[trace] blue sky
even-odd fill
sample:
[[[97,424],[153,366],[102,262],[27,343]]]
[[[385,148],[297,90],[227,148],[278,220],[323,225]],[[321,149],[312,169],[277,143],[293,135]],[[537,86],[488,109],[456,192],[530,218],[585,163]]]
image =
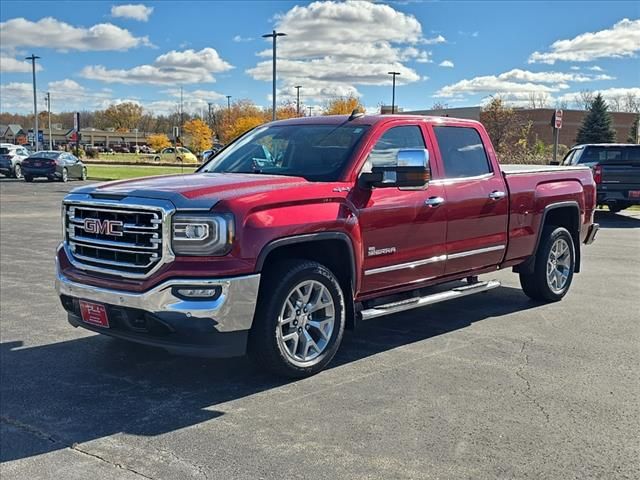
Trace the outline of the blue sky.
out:
[[[302,85],[302,102],[318,109],[333,95],[357,94],[370,111],[391,99],[389,70],[401,71],[396,94],[397,104],[406,109],[425,109],[438,102],[454,106],[477,105],[494,93],[517,105],[527,105],[532,95],[550,106],[560,103],[570,104],[579,90],[602,91],[612,102],[621,102],[628,93],[640,98],[640,2],[459,2],[433,1],[350,2],[131,2],[3,2],[0,14],[0,111],[30,111],[31,70],[21,60],[32,52],[41,57],[38,78],[39,97],[51,90],[53,110],[93,109],[129,99],[152,111],[164,113],[175,109],[180,85],[184,90],[186,109],[200,111],[210,101],[224,106],[227,96],[250,99],[260,105],[269,105],[271,88],[270,43],[259,36],[275,27],[289,34],[279,42],[279,99],[293,98],[295,84]]]

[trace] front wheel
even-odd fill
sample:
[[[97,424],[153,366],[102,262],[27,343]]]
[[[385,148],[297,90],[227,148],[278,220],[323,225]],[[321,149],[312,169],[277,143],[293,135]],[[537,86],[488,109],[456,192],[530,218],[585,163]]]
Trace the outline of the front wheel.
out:
[[[84,167],[82,169],[81,179],[82,181],[86,181],[87,179],[87,169],[88,168]]]
[[[66,183],[68,180],[68,172],[67,168],[63,168],[62,171],[60,181],[64,183]]]
[[[569,290],[573,277],[575,265],[575,248],[572,237],[568,230],[562,227],[546,226],[543,230],[535,261],[533,273],[520,273],[520,280],[524,293],[532,299],[551,302],[561,300]]]
[[[14,168],[14,177],[17,179],[23,179],[22,168],[20,164],[16,164]]]
[[[306,377],[319,372],[331,361],[337,351],[342,339],[345,323],[345,299],[339,282],[331,271],[317,262],[301,260],[293,260],[280,263],[267,271],[263,277],[254,323],[249,335],[248,353],[257,365],[279,375],[294,378]]]

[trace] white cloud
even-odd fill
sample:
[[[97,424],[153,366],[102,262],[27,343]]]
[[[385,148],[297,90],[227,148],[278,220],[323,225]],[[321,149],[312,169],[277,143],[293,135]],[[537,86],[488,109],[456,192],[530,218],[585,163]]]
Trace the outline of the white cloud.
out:
[[[89,79],[102,81],[108,83],[169,85],[176,84],[209,83],[215,81],[213,74],[223,72],[234,68],[229,63],[223,60],[215,49],[208,47],[196,52],[192,49],[181,51],[171,51],[157,57],[152,65],[142,65],[129,69],[108,69],[102,65],[88,66],[81,71],[81,76]]]
[[[534,72],[518,69],[513,69],[498,75],[480,76],[469,79],[465,79],[441,88],[434,96],[448,98],[463,98],[468,95],[500,95],[512,100],[525,100],[532,94],[551,94],[570,88],[570,83],[581,83],[614,79],[607,75],[598,75],[577,73],[553,72]]]
[[[400,85],[417,81],[421,78],[416,71],[403,63],[410,61],[421,63],[430,63],[430,53],[419,49],[419,45],[426,43],[442,43],[445,37],[424,40],[421,25],[415,17],[398,11],[388,5],[355,0],[345,2],[329,1],[317,1],[304,6],[295,6],[285,13],[276,17],[276,29],[288,35],[278,39],[278,76],[283,84],[282,91],[289,91],[297,84],[303,85],[307,95],[314,95],[316,100],[337,95],[351,94],[358,95],[357,85],[391,85],[391,78],[387,72],[396,70],[402,74],[396,79]],[[257,54],[266,59],[247,71],[255,80],[271,81],[271,47]]]
[[[99,108],[105,100],[110,99],[111,93],[102,91],[92,91],[70,79],[49,82],[45,87],[37,91],[38,110],[43,110],[47,107],[44,98],[46,91],[50,92],[52,111],[67,111]],[[3,111],[10,111],[23,112],[32,111],[33,105],[33,91],[31,82],[12,82],[0,85],[1,106]]]
[[[578,66],[571,66],[570,69],[574,71],[579,71],[580,69],[580,67]]]
[[[605,71],[602,68],[596,65],[588,68],[590,69],[588,70],[600,72]]]
[[[98,24],[88,28],[73,26],[51,17],[47,17],[35,22],[22,18],[16,18],[0,23],[0,48],[11,51],[21,47],[31,47],[50,48],[62,51],[76,50],[81,51],[105,51],[112,50],[121,51],[140,46],[152,46],[147,37],[136,37],[127,30],[109,23]]]
[[[147,22],[155,7],[148,7],[142,4],[128,4],[126,5],[115,5],[111,7],[111,13],[112,17],[121,18],[127,18],[136,20],[144,22]]]
[[[421,39],[419,43],[428,44],[437,44],[446,43],[446,38],[441,35],[437,35],[436,37],[430,38]]]
[[[241,35],[237,35],[233,37],[233,41],[236,42],[240,43],[241,42],[249,42],[254,40],[254,38],[252,37],[242,37]]]
[[[0,55],[0,73],[32,73],[32,66],[31,62],[25,61],[2,55]],[[36,70],[37,72],[42,70],[42,66],[38,63],[36,63]]]
[[[450,60],[444,60],[438,65],[441,67],[450,68],[454,68],[454,63]]]
[[[529,58],[529,63],[540,63],[553,64],[557,61],[587,62],[600,58],[617,58],[633,56],[636,52],[640,51],[640,20],[630,20],[625,18],[617,23],[612,28],[594,32],[589,32],[578,35],[572,39],[558,40],[551,45],[549,52],[534,52]]]

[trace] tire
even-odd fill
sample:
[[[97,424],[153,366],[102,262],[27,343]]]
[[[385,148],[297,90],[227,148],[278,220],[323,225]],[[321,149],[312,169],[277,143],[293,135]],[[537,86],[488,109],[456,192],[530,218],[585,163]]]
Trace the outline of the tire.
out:
[[[323,370],[332,359],[337,351],[342,340],[345,324],[345,298],[338,280],[330,270],[316,262],[304,260],[283,261],[267,270],[263,276],[253,325],[249,334],[248,353],[256,365],[277,375],[292,378],[301,378],[311,376]],[[305,308],[299,302],[306,295],[306,306],[315,304],[317,310],[306,315]]]
[[[23,179],[22,168],[20,164],[16,164],[14,168],[14,175],[13,173],[14,178],[19,179]]]
[[[180,157],[176,157],[176,161],[181,162],[182,162],[182,158]]]
[[[24,177],[23,177],[25,181],[31,183],[29,182],[33,182],[33,177],[32,177],[28,175],[24,175]]]
[[[63,168],[60,180],[61,182],[66,183],[68,180],[68,172],[67,168]]]
[[[548,226],[544,227],[536,255],[533,273],[520,273],[520,283],[525,294],[535,300],[549,302],[559,301],[565,296],[571,285],[575,267],[575,248],[572,237],[568,230],[562,227]],[[546,274],[549,268],[550,273]]]
[[[87,168],[85,167],[83,167],[82,170],[81,178],[79,178],[83,181],[86,181],[87,179]]]
[[[624,207],[620,205],[614,204],[610,204],[609,203],[608,208],[611,213],[618,213],[623,210],[624,210]]]

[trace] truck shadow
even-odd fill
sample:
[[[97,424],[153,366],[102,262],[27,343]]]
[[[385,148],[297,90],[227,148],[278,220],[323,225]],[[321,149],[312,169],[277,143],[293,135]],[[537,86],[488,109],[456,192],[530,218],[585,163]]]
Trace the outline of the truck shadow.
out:
[[[639,212],[635,211],[626,211],[619,213],[614,213],[604,210],[596,210],[594,221],[600,224],[601,228],[608,229],[640,228],[640,216],[630,216],[628,213],[632,212],[638,214]]]
[[[225,414],[215,406],[275,388],[291,382],[256,371],[245,358],[222,360],[207,360],[172,356],[159,349],[132,344],[97,335],[57,343],[26,347],[19,340],[0,343],[1,436],[0,461],[4,462],[46,453],[119,433],[147,436],[153,436],[173,431],[214,419]],[[350,363],[411,343],[424,341],[463,328],[480,321],[490,321],[502,316],[537,307],[519,289],[502,287],[483,294],[464,298],[451,302],[361,323],[355,332],[347,333],[340,351],[330,366],[348,368]]]

